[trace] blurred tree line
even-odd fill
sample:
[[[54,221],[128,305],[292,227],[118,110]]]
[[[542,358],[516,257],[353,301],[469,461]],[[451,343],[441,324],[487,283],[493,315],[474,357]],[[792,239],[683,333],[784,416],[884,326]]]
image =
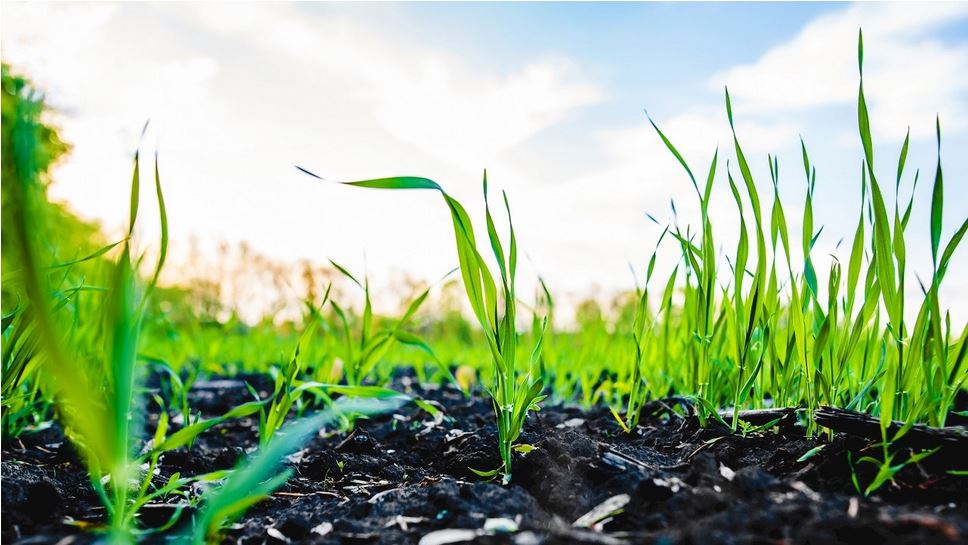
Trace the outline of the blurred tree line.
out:
[[[14,73],[7,64],[2,63],[2,162],[2,226],[3,236],[0,243],[0,258],[3,272],[2,293],[2,308],[5,316],[22,302],[18,293],[17,271],[19,266],[13,240],[12,209],[8,206],[12,186],[18,178],[15,150],[32,150],[34,156],[26,160],[22,160],[20,164],[33,164],[36,175],[25,178],[35,206],[35,212],[44,216],[33,223],[33,227],[44,232],[34,234],[38,239],[47,242],[40,249],[45,252],[43,256],[49,264],[66,262],[94,252],[106,244],[98,224],[80,219],[62,204],[51,202],[47,196],[51,168],[70,150],[70,146],[61,139],[56,129],[43,120],[47,109],[43,95],[36,90],[28,79]],[[41,121],[27,130],[15,131],[14,114],[19,110],[29,111]],[[31,145],[14,146],[15,139],[31,138]],[[73,272],[83,274],[84,265]]]

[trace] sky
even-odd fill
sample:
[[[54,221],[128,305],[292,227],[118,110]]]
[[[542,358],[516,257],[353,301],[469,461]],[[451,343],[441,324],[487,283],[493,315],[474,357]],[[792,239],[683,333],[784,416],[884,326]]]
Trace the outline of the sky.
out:
[[[723,95],[728,85],[738,134],[760,189],[770,191],[767,153],[778,157],[786,215],[798,228],[805,188],[800,146],[801,137],[817,170],[814,225],[823,226],[813,257],[821,271],[850,250],[837,242],[852,235],[859,210],[861,151],[856,124],[858,27],[864,26],[865,84],[875,142],[875,167],[885,187],[892,190],[900,146],[909,127],[912,142],[900,195],[907,200],[916,168],[921,173],[909,235],[909,293],[918,291],[915,274],[929,275],[928,203],[937,159],[935,116],[940,115],[945,179],[945,240],[968,214],[968,4],[698,3],[378,3],[237,3],[5,4],[2,9],[2,57],[44,90],[55,111],[52,118],[74,150],[56,169],[51,195],[112,230],[124,223],[133,149],[158,152],[170,220],[172,261],[187,260],[188,240],[245,242],[257,251],[279,261],[332,259],[358,271],[365,269],[376,286],[389,286],[403,275],[433,281],[457,264],[448,212],[438,196],[428,192],[385,192],[344,187],[332,182],[407,174],[434,179],[482,220],[481,176],[486,167],[491,188],[508,192],[521,254],[520,293],[527,293],[539,273],[564,303],[633,288],[632,267],[640,276],[662,229],[645,215],[669,222],[674,200],[680,223],[697,223],[698,204],[687,176],[648,123],[646,110],[680,150],[695,172],[703,176],[718,145],[720,157],[711,213],[718,242],[731,254],[738,234],[738,216],[724,177],[728,167],[737,175]],[[954,260],[943,295],[958,321],[968,320],[967,247]],[[676,265],[677,249],[665,242],[656,275]],[[146,242],[157,238],[158,226],[148,221],[138,229]],[[296,164],[332,181],[318,181],[298,172]],[[146,119],[152,120],[143,141],[138,138]]]

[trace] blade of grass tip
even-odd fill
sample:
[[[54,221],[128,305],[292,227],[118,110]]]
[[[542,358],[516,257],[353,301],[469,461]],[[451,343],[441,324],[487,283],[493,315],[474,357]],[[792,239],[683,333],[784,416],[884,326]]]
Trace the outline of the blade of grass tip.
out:
[[[364,277],[364,306],[361,337],[361,348],[365,346],[369,340],[373,326],[373,315],[371,299],[369,289],[368,278]],[[362,380],[365,377],[358,377]]]
[[[811,239],[813,235],[813,213],[812,188],[810,183],[811,177],[811,167],[806,147],[801,137],[801,145],[802,155],[807,184],[802,223],[802,249],[804,260],[804,278],[810,290],[812,299],[816,299],[818,292],[818,284],[816,271],[811,258],[811,250],[812,246]]]
[[[942,277],[943,278],[946,272],[948,264],[955,250],[965,235],[968,230],[968,219],[967,217],[960,227],[951,238],[945,247],[945,249],[939,262],[937,273],[939,283]]]
[[[150,119],[145,122],[140,134],[138,147],[135,152],[134,157],[134,168],[131,188],[129,210],[129,224],[128,237],[130,238],[133,234],[136,222],[140,198],[140,152],[143,140],[150,123]]]
[[[852,311],[856,294],[856,287],[859,279],[863,255],[865,235],[863,210],[866,197],[866,184],[862,183],[862,192],[860,209],[858,223],[855,232],[849,259],[847,282],[847,308],[846,313],[849,315]]]
[[[909,148],[910,133],[910,129],[908,128],[899,156],[896,178],[896,192],[898,191],[904,168]]]
[[[659,128],[649,114],[647,110],[644,110],[648,120],[667,148],[674,156],[686,171],[698,195],[702,198],[702,193],[701,193],[696,180],[691,170],[685,160],[673,144]]]
[[[913,209],[914,199],[919,181],[920,169],[916,169],[914,180],[912,185],[911,194],[902,217],[901,224],[902,229],[906,230]]]
[[[862,30],[859,31],[858,46],[858,65],[860,80],[858,96],[858,122],[862,143],[869,170],[873,168],[874,161],[872,145],[869,117],[863,90],[863,45]]]
[[[400,177],[389,177],[347,182],[338,182],[344,185],[380,189],[432,189],[443,192],[442,188],[435,182],[429,179],[421,177],[402,176]],[[320,176],[309,170],[298,165],[294,165],[296,169],[312,177],[322,181],[330,181],[325,178]]]
[[[538,281],[544,295],[550,314],[554,308],[554,301],[550,291],[543,277],[538,276]],[[668,229],[668,227],[665,228]]]
[[[932,258],[935,271],[937,271],[937,255],[940,243],[940,238],[942,226],[943,210],[943,179],[941,161],[941,138],[940,115],[936,119],[937,149],[937,163],[935,179],[932,195],[932,201],[930,214],[931,218],[930,223],[931,242]]]
[[[428,297],[431,289],[455,272],[459,270],[459,266],[449,271],[436,282],[432,285],[428,287],[416,298],[410,303],[406,311],[398,321],[395,329],[400,329],[409,322]]]
[[[509,200],[506,191],[502,191],[502,195],[508,219],[509,233],[509,270],[511,279],[512,297],[514,296],[514,279],[516,275],[517,257],[517,246],[516,237],[511,214]]]
[[[399,329],[405,326],[419,309],[423,303],[427,298],[432,287],[428,287],[416,298],[412,301],[411,301],[402,317],[398,321],[394,329]]]
[[[70,261],[59,263],[45,267],[46,270],[53,270],[71,267],[78,264],[96,259],[106,254],[116,247],[123,243],[127,239],[123,239],[116,242],[104,246],[93,252],[83,257],[75,259]]]
[[[340,265],[331,259],[330,258],[330,263],[332,266],[362,289],[364,288],[363,284],[352,274],[344,267]]]
[[[298,165],[294,165],[295,168],[300,171],[314,178],[324,181],[330,181],[310,171],[309,170]]]
[[[379,189],[431,189],[443,192],[441,186],[435,182],[429,179],[421,177],[390,177],[383,178],[349,182],[341,182],[345,185]]]
[[[138,211],[140,187],[140,161],[139,157],[140,153],[140,149],[135,151],[134,158],[134,169],[132,177],[129,210],[129,220],[128,239],[133,236]]]
[[[482,185],[485,204],[485,211],[486,225],[488,236],[493,252],[501,273],[503,285],[505,290],[509,290],[508,279],[508,274],[503,247],[498,236],[489,205],[487,174],[485,169],[483,176],[483,181]]]
[[[714,152],[714,156],[712,160],[707,174],[707,178],[704,192],[702,198],[703,209],[708,213],[708,205],[715,176],[718,159],[718,144]]]
[[[153,288],[156,284],[166,260],[168,250],[169,234],[168,217],[160,179],[158,156],[157,152],[155,153],[154,172],[156,197],[158,204],[160,224],[160,243],[158,260],[151,280],[148,285],[149,289]]]

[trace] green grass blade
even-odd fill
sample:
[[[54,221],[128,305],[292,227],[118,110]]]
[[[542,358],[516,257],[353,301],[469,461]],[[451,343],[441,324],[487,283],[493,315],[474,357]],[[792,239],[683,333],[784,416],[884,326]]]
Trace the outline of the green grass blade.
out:
[[[937,254],[939,249],[943,215],[943,180],[940,149],[941,143],[941,137],[940,118],[937,118],[936,124],[938,156],[935,180],[932,193],[932,198],[930,216],[930,225],[932,260],[937,270]]]
[[[659,128],[648,113],[647,110],[645,113],[650,123],[659,136],[660,138],[667,148],[679,162],[687,173],[698,195],[702,198],[702,193],[701,193],[696,180],[690,168],[685,160],[673,144]]]
[[[160,226],[160,240],[159,253],[155,269],[151,279],[148,285],[150,290],[156,285],[167,257],[169,238],[168,216],[162,189],[158,161],[158,156],[156,151],[154,166],[154,171],[155,189],[159,212]]]

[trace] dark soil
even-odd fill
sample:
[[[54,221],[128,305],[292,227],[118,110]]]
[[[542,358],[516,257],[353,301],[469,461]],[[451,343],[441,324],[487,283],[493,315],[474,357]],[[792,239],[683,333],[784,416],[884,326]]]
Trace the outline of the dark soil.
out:
[[[636,543],[699,544],[968,543],[968,481],[945,470],[968,468],[968,459],[942,452],[901,470],[893,481],[866,498],[855,491],[847,453],[878,456],[881,451],[858,439],[837,435],[820,452],[802,463],[796,460],[820,442],[805,439],[800,427],[743,437],[700,427],[693,421],[665,411],[644,417],[636,433],[624,434],[607,410],[549,406],[529,417],[522,441],[538,448],[515,459],[513,483],[507,486],[479,478],[468,468],[491,469],[499,465],[490,401],[478,398],[468,399],[452,388],[420,388],[404,377],[394,387],[413,392],[444,407],[448,418],[439,424],[414,406],[359,422],[354,433],[319,436],[289,461],[296,474],[279,492],[256,506],[226,532],[228,543],[417,543],[430,533],[445,529],[468,530],[428,536],[423,543],[608,544]],[[104,513],[71,446],[55,427],[2,445],[2,543],[91,543],[98,537],[90,531],[103,522]],[[257,422],[249,417],[222,425],[203,435],[190,451],[182,449],[164,455],[158,483],[177,471],[189,475],[230,467],[257,443]],[[205,382],[193,391],[193,406],[212,417],[250,398],[238,379]],[[581,528],[573,523],[615,495],[621,510]],[[142,526],[161,525],[173,512],[171,504],[157,503],[142,510]],[[877,470],[872,464],[859,464],[856,477],[865,486]],[[517,526],[517,533],[500,533],[495,526]],[[149,541],[165,542],[155,534]]]

